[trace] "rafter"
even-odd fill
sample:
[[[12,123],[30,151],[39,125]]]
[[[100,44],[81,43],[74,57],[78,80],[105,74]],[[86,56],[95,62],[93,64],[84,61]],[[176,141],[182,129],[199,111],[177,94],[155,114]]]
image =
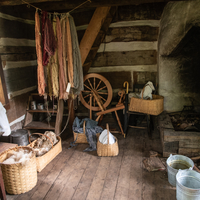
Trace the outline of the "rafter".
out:
[[[39,7],[44,10],[52,10],[52,8],[55,10],[72,9],[77,6],[84,2],[82,1],[84,0],[79,0],[73,1],[75,0],[67,1],[66,3],[66,0],[24,0],[27,2],[31,4],[37,4],[38,6]],[[164,2],[166,3],[170,1],[171,0],[123,0],[125,1],[119,0],[92,0],[92,2],[85,5],[82,7],[93,7],[112,6],[116,6],[131,5],[135,5],[147,3],[155,3]],[[25,4],[20,0],[1,0],[0,2],[0,6],[12,6]],[[180,0],[173,0],[176,1],[182,1]]]
[[[90,22],[80,43],[80,47],[81,59],[83,65],[85,61],[92,46],[101,28],[101,27],[105,20],[108,13],[109,13],[110,7],[101,7],[96,9]]]
[[[25,3],[21,0],[1,0],[0,2],[0,6],[9,6],[18,5],[27,4]],[[44,3],[51,2],[60,2],[64,0],[25,0],[26,2],[32,4],[37,3],[41,3],[46,2]]]

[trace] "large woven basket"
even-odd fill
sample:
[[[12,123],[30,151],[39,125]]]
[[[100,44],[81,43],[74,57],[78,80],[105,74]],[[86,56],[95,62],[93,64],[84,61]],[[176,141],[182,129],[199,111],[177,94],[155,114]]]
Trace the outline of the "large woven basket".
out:
[[[137,98],[133,97],[131,98],[129,107],[129,111],[131,111],[143,113],[151,115],[158,115],[163,112],[164,108],[164,97],[159,95],[152,95],[153,99],[151,100],[147,100],[143,99],[143,92],[142,95],[142,99]]]
[[[75,143],[88,143],[87,138],[85,132],[85,120],[83,123],[83,133],[77,133],[73,131],[74,139]]]
[[[115,143],[113,144],[109,144],[109,128],[108,124],[106,124],[107,132],[108,144],[104,144],[99,141],[99,137],[97,137],[97,155],[100,156],[117,156],[119,153],[118,141],[116,137],[115,138]]]
[[[6,191],[10,194],[19,194],[24,193],[32,189],[37,183],[37,175],[36,158],[34,152],[32,155],[29,162],[23,165],[22,163],[10,164],[3,164],[2,162],[8,158],[8,153],[9,153],[14,150],[14,151],[18,151],[20,149],[28,150],[30,152],[34,150],[30,147],[14,147],[16,148],[11,148],[1,153],[0,156],[1,168],[3,176]]]
[[[36,156],[37,171],[40,172],[45,168],[47,164],[51,162],[61,151],[62,153],[62,149],[61,138],[58,136],[57,135],[58,142],[53,146],[52,147],[48,152],[41,156],[37,157]],[[35,140],[30,144],[27,146],[34,147],[35,143],[38,140]],[[46,135],[38,133],[32,133],[35,134],[42,135],[46,136]],[[47,137],[51,142],[52,143],[51,139],[48,137]]]

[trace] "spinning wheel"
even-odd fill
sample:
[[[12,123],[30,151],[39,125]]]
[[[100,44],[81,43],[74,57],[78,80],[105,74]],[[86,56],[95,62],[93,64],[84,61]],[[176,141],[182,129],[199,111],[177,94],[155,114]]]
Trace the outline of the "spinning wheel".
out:
[[[102,109],[99,106],[99,102],[97,102],[97,99],[99,99],[100,103],[104,109],[109,105],[112,99],[112,88],[108,80],[104,77],[98,74],[94,73],[89,73],[91,74],[87,74],[84,78],[84,89],[80,94],[80,99],[82,103],[86,108],[90,109],[90,102],[92,102],[92,104],[91,109],[94,111],[98,111]],[[90,95],[92,99],[92,101],[90,101],[90,100]]]

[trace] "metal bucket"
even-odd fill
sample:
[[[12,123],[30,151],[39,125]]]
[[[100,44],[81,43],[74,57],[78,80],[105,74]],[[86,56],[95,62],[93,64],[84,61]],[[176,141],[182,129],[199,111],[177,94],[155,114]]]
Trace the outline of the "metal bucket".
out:
[[[186,169],[188,170],[179,170],[176,176],[176,196],[177,200],[199,200],[200,198],[200,174],[197,172],[190,169]]]
[[[191,166],[192,170],[194,166],[194,162],[189,158],[185,156],[181,155],[169,155],[171,156],[167,159],[166,163],[167,163],[168,179],[168,181],[172,186],[176,187],[176,174],[177,174],[179,169],[185,170],[183,169],[189,169]]]
[[[14,143],[19,145],[20,146],[27,146],[29,144],[28,137],[29,137],[28,134],[28,130],[22,129],[17,129],[19,130],[12,131],[10,135],[11,139],[11,143]]]

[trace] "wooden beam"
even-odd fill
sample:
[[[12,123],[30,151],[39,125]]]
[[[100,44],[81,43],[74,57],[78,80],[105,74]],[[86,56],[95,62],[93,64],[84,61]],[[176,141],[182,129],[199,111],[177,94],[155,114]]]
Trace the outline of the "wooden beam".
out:
[[[81,41],[80,46],[80,50],[82,63],[83,65],[91,48],[101,28],[101,27],[105,20],[108,13],[109,13],[110,7],[100,7],[96,9],[91,20],[89,24]]]
[[[55,1],[59,2],[63,0],[25,0],[25,2],[22,1],[23,0],[1,0],[0,5],[1,6],[11,6],[16,5],[27,4],[24,2],[30,3],[32,4],[33,3],[38,3],[47,2],[45,3],[52,1],[56,2]]]
[[[84,2],[82,1],[84,0],[78,0],[74,2],[74,1],[67,2],[64,0],[24,0],[27,2],[33,4],[37,4],[36,6],[40,7],[42,9],[48,10],[46,11],[54,9],[55,10],[72,9],[74,8]],[[124,1],[118,0],[96,0],[86,4],[81,7],[93,7],[112,6],[116,6],[131,5],[135,5],[147,3],[166,3],[170,1],[172,0],[169,0],[128,0]],[[0,6],[10,6],[19,5],[26,4],[20,0],[1,0],[0,2]],[[183,1],[181,0],[173,0],[176,1]],[[45,9],[45,5],[46,5],[46,9]]]

